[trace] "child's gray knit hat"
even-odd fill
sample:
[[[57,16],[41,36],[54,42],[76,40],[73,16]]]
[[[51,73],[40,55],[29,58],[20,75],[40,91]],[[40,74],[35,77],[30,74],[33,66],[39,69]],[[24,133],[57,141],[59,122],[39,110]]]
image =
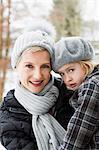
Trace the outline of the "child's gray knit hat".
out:
[[[65,37],[67,38],[62,38],[56,43],[55,44],[54,49],[55,51],[54,56],[55,54],[55,59],[53,65],[53,70],[56,72],[58,72],[58,69],[64,65],[72,62],[76,62],[82,60],[89,60],[93,58],[94,54],[94,50],[92,46],[88,41],[83,39],[84,38],[78,37]]]
[[[11,56],[11,63],[13,70],[16,67],[17,63],[21,56],[24,51],[30,47],[35,46],[39,46],[45,48],[50,54],[52,59],[53,57],[53,53],[54,43],[50,36],[45,32],[40,30],[35,30],[37,31],[32,31],[26,32],[22,34],[16,39],[13,50]]]

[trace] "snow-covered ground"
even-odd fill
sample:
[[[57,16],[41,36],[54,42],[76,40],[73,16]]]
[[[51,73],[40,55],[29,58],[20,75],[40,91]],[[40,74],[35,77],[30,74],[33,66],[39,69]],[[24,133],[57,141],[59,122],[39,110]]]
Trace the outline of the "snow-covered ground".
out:
[[[7,71],[6,78],[6,82],[5,83],[3,96],[5,96],[5,95],[9,90],[14,88],[14,82],[15,76],[14,72],[10,69]]]

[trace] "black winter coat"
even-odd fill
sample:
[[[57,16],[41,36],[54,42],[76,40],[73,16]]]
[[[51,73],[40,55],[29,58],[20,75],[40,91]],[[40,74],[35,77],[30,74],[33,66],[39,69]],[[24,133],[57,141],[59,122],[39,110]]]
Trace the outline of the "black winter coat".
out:
[[[7,149],[8,150],[38,150],[36,141],[32,128],[32,115],[27,112],[23,107],[16,99],[14,96],[14,90],[10,90],[7,94],[0,108],[0,138],[2,145],[4,145]],[[61,85],[60,81],[56,80],[55,79],[55,84],[59,89],[60,94],[59,95],[57,102],[54,107],[50,112],[65,129],[66,129],[69,119],[70,119],[74,112],[74,110],[69,104],[69,97],[72,95],[71,91],[69,91],[67,92],[65,85]]]

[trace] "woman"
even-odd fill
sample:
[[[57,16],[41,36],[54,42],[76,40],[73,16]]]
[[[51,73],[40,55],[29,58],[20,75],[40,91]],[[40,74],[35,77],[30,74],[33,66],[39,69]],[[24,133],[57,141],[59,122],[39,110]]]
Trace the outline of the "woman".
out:
[[[58,90],[58,86],[61,85],[59,81],[54,80],[54,78],[51,74],[51,64],[53,60],[53,43],[49,36],[45,32],[39,31],[34,31],[30,32],[27,32],[19,36],[15,43],[13,51],[11,57],[11,64],[13,69],[15,69],[17,76],[15,87],[15,89],[8,92],[1,106],[0,111],[0,128],[1,126],[0,133],[1,143],[9,150],[37,150],[35,149],[42,150],[56,150],[56,147],[61,143],[62,139],[65,134],[65,129],[60,124],[56,120],[54,117],[61,119],[60,118],[62,115],[61,111],[66,112],[61,109],[58,103],[63,100],[62,99],[57,100],[60,92],[60,97],[63,93]]]
[[[68,89],[69,89],[75,92],[74,93],[72,97],[70,98],[70,102],[71,106],[75,109],[75,112],[68,123],[67,130],[63,143],[58,149],[59,150],[99,150],[99,63],[94,64],[96,63],[93,62],[94,54],[94,50],[90,43],[82,38],[80,37],[69,37],[67,38],[63,38],[56,43],[55,46],[55,55],[54,70],[60,74],[62,78]]]

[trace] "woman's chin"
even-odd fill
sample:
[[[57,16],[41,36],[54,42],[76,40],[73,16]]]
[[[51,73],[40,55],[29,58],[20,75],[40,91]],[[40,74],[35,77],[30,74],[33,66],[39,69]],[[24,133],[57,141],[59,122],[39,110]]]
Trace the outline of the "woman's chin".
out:
[[[41,92],[42,90],[43,89],[38,89],[30,88],[26,88],[31,92],[37,94]]]

